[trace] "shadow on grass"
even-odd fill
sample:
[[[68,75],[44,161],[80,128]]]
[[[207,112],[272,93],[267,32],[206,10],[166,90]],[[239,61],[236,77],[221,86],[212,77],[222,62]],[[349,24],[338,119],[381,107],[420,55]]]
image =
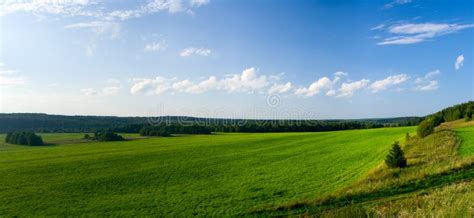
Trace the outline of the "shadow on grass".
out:
[[[371,192],[352,194],[339,197],[330,197],[319,202],[299,202],[289,205],[285,205],[278,207],[273,210],[261,210],[251,211],[250,213],[255,215],[267,213],[286,214],[298,214],[306,212],[320,212],[329,209],[337,208],[380,199],[405,194],[411,193],[425,189],[441,187],[455,183],[470,180],[474,178],[474,163],[471,163],[460,168],[452,169],[448,171],[441,173],[424,177],[422,180],[413,180],[400,185],[387,187]]]

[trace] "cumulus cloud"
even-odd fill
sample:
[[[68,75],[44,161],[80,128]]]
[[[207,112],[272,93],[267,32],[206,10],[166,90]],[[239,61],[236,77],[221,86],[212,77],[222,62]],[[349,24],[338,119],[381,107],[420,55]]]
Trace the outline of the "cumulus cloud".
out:
[[[174,79],[169,79],[162,77],[157,77],[153,79],[133,79],[133,84],[130,91],[133,94],[143,93],[149,95],[158,95],[163,93],[171,89],[171,85],[170,82],[176,80],[173,78]]]
[[[454,63],[455,70],[459,70],[463,65],[464,60],[464,56],[463,55],[459,55],[456,59],[455,64]]]
[[[269,86],[268,75],[258,75],[256,69],[252,67],[244,70],[241,74],[236,74],[228,75],[221,79],[219,79],[214,76],[210,76],[209,78],[199,82],[194,82],[187,79],[179,81],[175,78],[169,79],[162,77],[158,77],[154,79],[134,79],[132,87],[130,91],[133,94],[144,93],[150,95],[158,95],[168,91],[190,93],[194,94],[201,93],[211,90],[222,90],[230,93],[237,92],[243,92],[252,93],[256,91],[260,91]]]
[[[339,89],[335,90],[330,90],[325,94],[329,96],[342,97],[352,97],[355,93],[357,91],[364,88],[369,84],[370,80],[364,79],[361,80],[352,82],[344,82]]]
[[[204,48],[200,48],[188,47],[190,48],[183,49],[180,53],[179,55],[182,57],[186,57],[194,55],[204,56],[208,56],[211,55],[212,51],[210,49]]]
[[[432,71],[426,74],[422,77],[418,77],[415,82],[416,83],[416,87],[415,89],[419,91],[430,91],[438,89],[438,81],[434,79],[437,76],[441,73],[440,70],[434,70],[436,71]]]
[[[220,82],[220,88],[221,88],[230,92],[240,91],[245,92],[252,92],[256,90],[264,88],[268,85],[267,76],[265,75],[257,76],[256,69],[252,67],[244,70],[241,74],[237,74],[231,75],[221,81]]]
[[[310,97],[320,93],[321,91],[326,90],[332,88],[333,84],[333,81],[327,77],[323,77],[313,82],[310,86],[306,88],[307,87],[297,89],[295,92],[296,95],[302,95],[308,97]]]
[[[328,91],[328,89],[330,93],[332,88],[340,81],[342,77],[347,77],[348,73],[341,71],[339,71],[334,73],[334,77],[331,81],[331,79],[327,77],[323,77],[315,81],[307,87],[299,88],[295,90],[295,94],[297,95],[309,97],[316,95],[323,91]]]
[[[269,94],[281,94],[289,92],[291,90],[292,86],[291,82],[287,82],[286,84],[276,84],[272,85],[268,91]]]
[[[464,24],[442,23],[406,23],[402,24],[396,24],[386,28],[381,27],[374,30],[386,30],[389,36],[385,38],[380,42],[376,43],[379,45],[394,45],[411,44],[423,42],[430,39],[444,35],[455,33],[462,30],[474,27],[474,24]]]
[[[398,74],[400,75],[396,75],[390,76],[382,80],[378,80],[372,83],[369,88],[375,93],[388,88],[392,86],[401,84],[405,82],[409,79],[409,76],[405,74]]]

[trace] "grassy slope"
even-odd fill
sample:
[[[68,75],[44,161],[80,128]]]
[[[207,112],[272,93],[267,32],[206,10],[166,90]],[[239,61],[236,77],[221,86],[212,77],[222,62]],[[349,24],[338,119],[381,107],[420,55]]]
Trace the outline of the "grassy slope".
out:
[[[469,126],[467,127],[463,127],[455,130],[460,137],[462,142],[462,144],[460,148],[460,154],[465,157],[472,156],[474,155],[474,126]]]
[[[461,158],[459,154],[460,141],[456,131],[449,129],[461,126],[449,124],[450,128],[439,128],[437,132],[423,139],[412,138],[404,149],[410,166],[404,170],[388,169],[382,164],[376,168],[364,179],[339,192],[334,193],[333,196],[321,200],[296,202],[280,206],[271,211],[263,211],[275,214],[304,213],[327,217],[356,216],[400,216],[443,217],[462,216],[469,217],[474,215],[474,189],[474,158]],[[468,141],[464,141],[460,147],[464,147]],[[471,127],[466,127],[472,131]]]
[[[406,132],[412,132],[414,128],[399,128],[313,133],[231,134],[142,139],[122,142],[65,144],[40,147],[12,146],[0,145],[0,215],[114,215],[167,214],[182,215],[205,214],[241,214],[253,208],[265,207],[286,202],[323,196],[342,189],[366,175],[367,171],[380,163],[393,140],[402,138]],[[81,135],[52,135],[44,137],[46,142],[53,140],[75,142]]]

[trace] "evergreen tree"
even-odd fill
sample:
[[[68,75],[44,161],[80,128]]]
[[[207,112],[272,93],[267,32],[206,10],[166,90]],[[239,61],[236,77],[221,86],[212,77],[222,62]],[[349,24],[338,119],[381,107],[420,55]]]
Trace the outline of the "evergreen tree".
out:
[[[389,168],[405,168],[407,165],[407,161],[405,157],[404,158],[404,153],[400,146],[398,142],[394,142],[391,149],[389,153],[386,157],[385,162]]]

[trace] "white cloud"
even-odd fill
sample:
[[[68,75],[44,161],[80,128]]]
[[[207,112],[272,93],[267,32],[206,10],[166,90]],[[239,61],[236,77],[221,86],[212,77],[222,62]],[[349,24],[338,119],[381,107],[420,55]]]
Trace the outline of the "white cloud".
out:
[[[381,29],[385,27],[385,24],[379,24],[379,25],[372,27],[371,30],[377,30]]]
[[[426,75],[422,77],[418,77],[415,82],[417,86],[416,87],[415,89],[421,91],[430,91],[438,89],[438,81],[433,78],[435,77],[441,73],[440,70],[436,70],[426,74]]]
[[[395,0],[393,1],[392,1],[384,5],[384,8],[387,9],[392,8],[398,5],[402,5],[407,4],[412,2],[412,0]]]
[[[98,2],[94,0],[13,0],[8,0],[0,2],[0,16],[6,15],[12,13],[22,12],[36,14],[61,14],[67,16],[81,16],[97,18],[101,20],[114,20],[118,19],[123,20],[139,17],[163,11],[166,11],[170,13],[176,13],[180,12],[193,13],[192,9],[208,4],[210,0],[149,0],[147,4],[141,5],[132,9],[131,8],[120,10],[107,11],[103,4],[98,4]]]
[[[393,36],[387,37],[382,41],[377,43],[379,45],[392,45],[411,44],[423,42],[430,39],[440,36],[457,32],[461,30],[474,27],[474,24],[460,24],[438,23],[421,23],[417,24],[411,23],[404,24],[396,24],[389,27],[387,33]]]
[[[75,15],[80,15],[84,14],[83,9],[88,6],[94,4],[92,1],[86,0],[35,0],[15,1],[11,1],[7,0],[0,3],[0,16],[6,15],[11,13],[22,12],[27,12],[35,14],[44,13],[54,14]]]
[[[132,87],[130,91],[133,94],[143,93],[150,95],[158,95],[168,91],[172,91],[196,94],[205,92],[211,90],[223,90],[231,93],[234,92],[245,92],[252,93],[256,91],[260,91],[268,86],[269,83],[266,75],[257,75],[255,68],[249,68],[244,70],[241,74],[235,74],[229,75],[221,79],[217,79],[215,76],[211,76],[207,79],[196,83],[188,79],[179,81],[177,82],[175,78],[169,79],[162,77],[158,77],[154,79],[134,79]]]
[[[163,77],[157,77],[154,79],[133,79],[134,84],[132,86],[130,92],[133,94],[143,93],[149,95],[158,95],[163,93],[171,89],[171,84],[169,83],[175,79],[167,79]]]
[[[209,90],[217,88],[218,82],[216,78],[217,77],[211,76],[206,80],[202,81],[196,85],[193,85],[186,89],[186,92],[195,94],[200,93],[202,93]]]
[[[144,50],[148,52],[154,52],[161,51],[165,50],[167,46],[165,41],[163,40],[159,42],[156,42],[152,43],[145,45],[145,46]]]
[[[211,55],[212,51],[210,49],[204,48],[198,48],[190,47],[185,49],[184,49],[180,52],[180,56],[183,57],[187,57],[192,55],[207,56]]]
[[[327,77],[323,77],[313,82],[310,86],[306,88],[306,87],[296,89],[295,94],[298,95],[309,97],[316,95],[323,91],[330,90],[327,92],[329,92],[333,93],[331,91],[336,84],[340,81],[342,77],[347,77],[349,74],[347,72],[339,71],[334,73],[334,77],[333,80],[332,80]]]
[[[106,19],[110,20],[113,19],[128,20],[126,19],[141,17],[146,15],[155,13],[163,11],[166,11],[172,14],[175,13],[184,12],[194,14],[192,9],[198,7],[208,4],[210,0],[191,0],[187,1],[177,0],[151,0],[148,4],[140,6],[140,7],[135,9],[121,10],[116,10],[111,12],[106,15]]]
[[[191,0],[190,2],[192,6],[196,6],[197,7],[208,4],[210,1],[211,0]]]
[[[464,56],[463,55],[459,55],[456,59],[455,64],[454,63],[455,70],[459,70],[463,65],[464,60]]]
[[[331,89],[333,85],[333,82],[327,77],[323,77],[315,81],[307,88],[300,88],[295,91],[295,94],[298,95],[302,95],[308,97],[313,96],[320,93],[323,90]]]
[[[106,35],[110,37],[111,38],[115,38],[118,36],[121,29],[121,25],[120,24],[116,22],[104,21],[94,21],[90,22],[86,22],[70,24],[63,27],[66,29],[89,29],[93,30],[96,34],[101,35]]]
[[[390,76],[382,80],[378,80],[372,83],[369,88],[375,93],[379,91],[384,90],[392,86],[397,85],[403,83],[409,79],[409,76],[405,74],[398,74],[400,75],[396,75]]]
[[[272,85],[268,91],[269,94],[281,94],[289,92],[291,90],[292,86],[291,82],[287,82],[286,84],[274,84],[273,87]]]
[[[352,97],[356,91],[364,88],[368,85],[370,81],[366,79],[363,79],[358,81],[352,82],[346,82],[342,83],[341,87],[337,90],[330,90],[325,94],[329,96],[342,97]]]
[[[224,79],[219,82],[219,88],[226,90],[229,92],[237,92],[235,91],[244,92],[252,92],[256,90],[262,89],[268,85],[267,76],[264,75],[260,76],[257,75],[255,68],[252,67],[244,70],[240,75],[238,74],[231,75]]]

